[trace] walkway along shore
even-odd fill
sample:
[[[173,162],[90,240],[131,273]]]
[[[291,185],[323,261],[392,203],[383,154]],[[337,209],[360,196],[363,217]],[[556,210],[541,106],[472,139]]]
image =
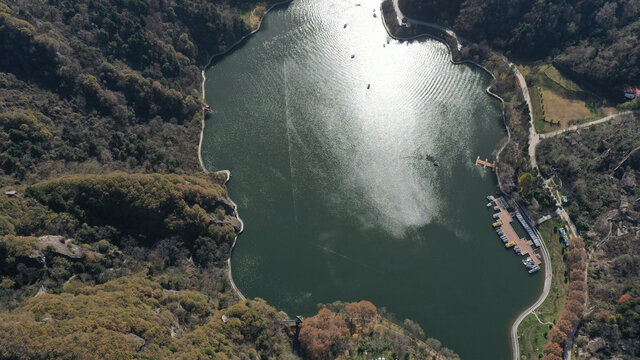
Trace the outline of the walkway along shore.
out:
[[[257,28],[250,33],[242,37],[236,42],[223,51],[219,53],[212,55],[208,62],[201,71],[202,78],[201,89],[203,104],[206,104],[205,88],[206,78],[206,71],[211,65],[214,59],[225,55],[234,49],[248,38],[260,30],[264,18],[270,11],[279,6],[292,2],[292,0],[277,2],[267,9],[260,19]],[[231,257],[239,236],[244,231],[244,223],[239,215],[237,204],[233,200],[229,198],[234,210],[234,215],[240,223],[240,228],[232,244],[227,262],[228,267],[227,276],[234,291],[241,300],[246,300],[246,298],[242,293],[235,283],[232,276],[232,270]],[[201,168],[206,173],[210,173],[205,166],[202,157],[202,147],[206,118],[206,111],[203,106],[203,114],[201,124],[201,129],[198,148],[198,157]],[[224,174],[226,177],[223,186],[231,179],[231,172],[228,170],[219,170],[213,174]]]
[[[519,345],[517,331],[519,325],[525,317],[532,313],[544,302],[550,291],[551,286],[552,274],[550,256],[548,250],[542,237],[534,225],[533,229],[541,240],[541,251],[543,256],[545,280],[542,293],[535,303],[530,306],[517,316],[511,328],[512,349],[513,359],[519,360]],[[432,34],[426,33],[407,38],[396,37],[390,30],[386,23],[384,13],[382,13],[382,20],[389,36],[397,40],[406,41],[424,37],[429,37],[441,41],[446,44],[449,49],[451,57],[450,61],[454,64],[472,64],[485,71],[495,80],[495,75],[485,67],[470,60],[456,61],[453,60],[453,52],[448,42],[442,38]],[[502,103],[502,117],[505,128],[507,132],[507,140],[498,151],[496,157],[496,163],[499,167],[500,162],[499,159],[502,152],[511,140],[511,133],[505,117],[504,108],[504,100],[499,96],[491,91],[491,85],[486,90],[487,93],[497,99]],[[440,26],[411,19],[401,13],[395,15],[399,18],[406,18],[407,22],[433,28],[437,30],[444,31],[455,39],[458,49],[460,46],[459,38],[452,29],[448,29]],[[521,77],[520,73],[515,65],[502,55],[495,53],[507,63],[517,77]],[[496,176],[500,190],[506,197],[510,197],[504,190],[498,174],[499,169],[496,167]],[[521,87],[525,100],[530,105],[530,98],[525,84],[523,89],[522,85]],[[394,4],[394,9],[400,10],[396,0],[392,0]],[[522,214],[526,216],[521,205],[516,203],[520,209]]]

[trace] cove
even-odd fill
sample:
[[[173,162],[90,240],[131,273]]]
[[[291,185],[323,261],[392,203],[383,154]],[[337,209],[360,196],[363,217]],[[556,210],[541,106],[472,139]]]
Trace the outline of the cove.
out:
[[[485,208],[485,197],[497,191],[493,173],[473,165],[477,155],[489,159],[505,133],[500,116],[500,103],[485,93],[491,77],[473,66],[452,64],[445,44],[432,40],[401,42],[390,40],[381,21],[378,1],[359,2],[297,0],[266,15],[261,30],[207,70],[206,100],[214,112],[205,125],[202,149],[203,161],[209,170],[230,169],[233,179],[227,184],[245,225],[233,254],[233,278],[246,297],[260,297],[291,315],[313,315],[318,303],[367,299],[395,314],[398,319],[409,318],[419,323],[430,337],[435,337],[466,359],[510,359],[509,328],[515,316],[537,298],[542,286],[542,274],[528,276],[518,257],[504,247],[491,228],[491,211]]]

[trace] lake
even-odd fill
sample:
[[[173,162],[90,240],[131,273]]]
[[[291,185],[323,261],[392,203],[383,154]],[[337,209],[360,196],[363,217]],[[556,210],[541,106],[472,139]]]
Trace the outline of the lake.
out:
[[[368,300],[401,318],[409,318],[419,323],[428,334],[467,359],[510,359],[509,328],[519,312],[535,301],[542,289],[543,274],[528,275],[518,257],[504,247],[491,228],[491,210],[486,209],[486,196],[496,192],[495,176],[490,170],[474,166],[476,157],[493,159],[498,142],[505,136],[498,101],[484,93],[491,77],[475,67],[451,64],[447,46],[431,39],[402,43],[389,38],[382,24],[378,1],[353,2],[297,0],[268,14],[259,32],[207,70],[206,99],[214,114],[206,121],[202,155],[208,170],[229,169],[233,175],[228,187],[245,225],[232,257],[234,281],[246,296],[262,298],[291,315],[313,315],[321,302]]]

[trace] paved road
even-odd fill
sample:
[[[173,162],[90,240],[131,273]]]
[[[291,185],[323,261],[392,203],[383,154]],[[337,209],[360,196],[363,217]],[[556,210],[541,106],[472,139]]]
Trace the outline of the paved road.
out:
[[[541,134],[538,136],[542,139],[550,138],[563,133],[580,129],[594,125],[603,123],[622,116],[631,114],[636,113],[640,113],[640,109],[635,111],[627,111],[611,115],[589,122],[568,127],[567,128],[554,131],[547,133]]]
[[[519,360],[519,340],[517,330],[522,320],[535,311],[546,299],[550,291],[552,276],[552,272],[550,256],[544,240],[535,227],[533,228],[540,240],[541,246],[541,251],[543,258],[545,279],[542,293],[535,303],[523,311],[515,320],[511,328],[511,334],[513,358],[515,360]]]

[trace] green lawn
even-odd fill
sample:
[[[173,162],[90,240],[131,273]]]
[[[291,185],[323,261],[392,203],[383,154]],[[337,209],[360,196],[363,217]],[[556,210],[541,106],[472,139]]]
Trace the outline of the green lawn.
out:
[[[554,323],[562,311],[566,299],[567,287],[567,277],[564,256],[566,252],[565,248],[556,231],[554,233],[554,227],[560,227],[564,225],[559,219],[553,218],[537,227],[540,232],[549,251],[553,274],[550,292],[548,296],[543,303],[536,311],[541,321],[545,323]],[[537,359],[542,356],[542,349],[546,341],[546,335],[551,327],[549,324],[541,324],[532,313],[522,321],[518,329],[518,333],[520,345],[520,358],[529,360],[532,359]]]

